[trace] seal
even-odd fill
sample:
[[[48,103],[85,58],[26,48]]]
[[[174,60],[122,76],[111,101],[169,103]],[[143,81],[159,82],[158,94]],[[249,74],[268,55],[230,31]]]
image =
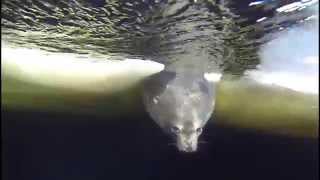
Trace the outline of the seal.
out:
[[[250,28],[242,28],[236,25],[234,15],[227,7],[227,1],[223,0],[121,0],[95,1],[84,0],[60,1],[29,0],[23,1],[11,0],[2,2],[2,34],[8,42],[26,46],[38,46],[48,51],[82,54],[91,54],[112,56],[116,59],[130,58],[149,59],[165,65],[164,71],[147,79],[144,84],[143,95],[144,104],[152,119],[166,132],[172,135],[176,141],[176,146],[180,151],[193,152],[197,150],[198,139],[206,123],[212,114],[215,102],[215,86],[203,77],[206,72],[226,73],[240,73],[249,68],[254,68],[259,63],[256,53],[257,45],[249,41],[247,37]]]
[[[147,79],[144,85],[143,101],[148,112],[158,125],[168,134],[174,137],[178,150],[186,152],[193,152],[197,150],[198,144],[198,139],[202,132],[204,127],[211,115],[214,108],[215,100],[215,93],[213,88],[213,84],[205,79],[202,74],[184,73],[178,73],[167,71],[165,70]]]
[[[154,29],[160,29],[159,34],[140,44],[153,45],[152,52],[144,52],[145,55],[150,53],[150,58],[159,62],[165,64],[165,70],[149,78],[144,82],[143,89],[143,101],[146,109],[150,116],[161,128],[161,129],[172,137],[178,150],[184,152],[196,152],[198,149],[198,140],[206,124],[213,114],[216,98],[216,86],[215,82],[209,82],[205,77],[206,72],[213,72],[221,74],[228,71],[234,73],[233,69],[241,69],[239,63],[242,57],[237,55],[238,52],[233,43],[243,43],[246,38],[239,33],[235,35],[233,31],[237,27],[232,21],[232,15],[223,3],[218,3],[218,1],[195,1],[175,0],[168,3],[160,12],[154,22],[143,25],[146,27]],[[237,37],[230,41],[228,38]],[[151,49],[146,47],[142,49]]]

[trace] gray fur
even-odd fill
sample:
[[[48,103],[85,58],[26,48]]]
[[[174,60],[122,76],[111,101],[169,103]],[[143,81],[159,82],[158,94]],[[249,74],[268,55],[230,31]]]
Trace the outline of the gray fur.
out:
[[[181,73],[177,74],[173,72],[163,71],[151,77],[145,82],[143,97],[146,108],[152,118],[161,128],[175,139],[177,148],[181,151],[189,152],[193,152],[197,150],[198,143],[198,139],[205,125],[211,116],[214,106],[215,93],[214,92],[213,85],[205,79],[201,73]]]

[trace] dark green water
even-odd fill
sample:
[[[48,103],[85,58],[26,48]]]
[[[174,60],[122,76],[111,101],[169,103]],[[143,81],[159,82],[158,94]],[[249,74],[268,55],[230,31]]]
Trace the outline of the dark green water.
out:
[[[293,138],[255,133],[239,129],[226,128],[215,125],[211,122],[207,125],[202,138],[206,143],[200,144],[199,152],[192,154],[185,154],[177,151],[175,147],[169,145],[170,141],[146,114],[138,115],[126,115],[110,117],[107,119],[90,116],[50,113],[11,111],[2,111],[2,167],[4,179],[118,179],[166,179],[170,178],[181,179],[197,179],[201,178],[222,179],[318,179],[318,139]]]

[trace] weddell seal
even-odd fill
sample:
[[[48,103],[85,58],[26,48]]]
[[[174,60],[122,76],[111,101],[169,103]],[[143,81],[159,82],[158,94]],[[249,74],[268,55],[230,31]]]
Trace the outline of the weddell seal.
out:
[[[151,77],[145,82],[143,96],[144,102],[147,110],[156,123],[167,133],[173,136],[176,142],[177,148],[181,151],[188,152],[192,152],[197,150],[198,139],[205,125],[212,113],[215,101],[215,93],[212,84],[205,79],[201,74],[197,74],[187,73],[183,74],[166,71],[163,71]]]
[[[198,140],[207,122],[210,118],[213,112],[215,106],[216,88],[216,83],[208,81],[205,77],[206,72],[242,74],[244,63],[247,69],[258,61],[257,60],[254,47],[250,49],[250,43],[244,41],[247,37],[242,33],[235,34],[237,28],[236,23],[232,22],[233,17],[224,4],[211,1],[192,1],[178,0],[173,2],[161,11],[161,18],[168,30],[164,31],[153,37],[151,41],[155,41],[158,43],[151,43],[147,41],[144,44],[153,45],[152,49],[154,54],[151,58],[166,65],[165,70],[147,79],[144,84],[143,89],[143,101],[148,112],[154,121],[168,134],[175,140],[175,144],[179,151],[188,152],[195,152],[198,148]],[[240,47],[245,44],[248,46],[247,53],[252,57],[242,64],[244,58],[236,47]],[[233,43],[229,40],[233,38]]]
[[[161,128],[175,139],[177,148],[181,151],[188,152],[193,152],[197,150],[198,139],[205,125],[210,118],[214,109],[215,99],[215,85],[207,80],[204,76],[206,72],[241,74],[247,69],[254,68],[258,64],[257,43],[253,40],[255,35],[255,28],[240,25],[241,19],[230,10],[228,1],[216,0],[105,0],[97,1],[81,0],[59,1],[26,0],[22,1],[8,0],[2,2],[2,34],[5,40],[10,42],[29,46],[36,45],[48,51],[75,53],[90,53],[125,58],[137,57],[141,59],[150,59],[165,65],[165,70],[149,78],[144,82],[143,95],[143,100],[146,108],[151,117]]]

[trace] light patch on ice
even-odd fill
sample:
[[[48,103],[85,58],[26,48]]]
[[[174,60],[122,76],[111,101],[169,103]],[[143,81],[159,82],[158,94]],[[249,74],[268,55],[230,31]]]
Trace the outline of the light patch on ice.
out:
[[[251,71],[247,74],[252,77],[259,82],[266,84],[275,85],[288,88],[293,90],[307,93],[318,94],[319,90],[319,82],[318,84],[319,79],[317,74],[307,76],[290,72],[276,72],[256,71]]]
[[[310,16],[304,19],[306,21],[314,19],[318,18],[317,17],[316,15],[311,15],[313,16]]]
[[[247,6],[253,6],[257,5],[262,4],[265,2],[263,1],[254,1],[256,2],[252,2]]]
[[[263,18],[258,18],[260,19],[256,20],[256,22],[260,22],[265,20],[266,19],[268,18],[266,17],[261,17]]]
[[[133,85],[144,78],[161,71],[164,69],[164,65],[155,62],[136,59],[128,59],[121,61],[114,61],[98,58],[93,58],[84,56],[80,57],[74,54],[58,53],[51,53],[37,49],[19,48],[7,46],[6,43],[2,42],[1,52],[2,74],[10,76],[27,82],[39,84],[56,88],[65,88],[82,91],[87,91],[102,92],[118,90]]]
[[[288,4],[276,9],[277,12],[288,12],[293,11],[299,9],[302,5],[302,3],[300,2],[296,2]]]
[[[204,75],[205,79],[211,82],[219,82],[221,80],[222,74],[218,73],[205,73]]]
[[[314,5],[314,4],[318,3],[318,0],[301,0],[303,1],[295,2],[288,4],[276,9],[277,12],[289,12],[297,10],[302,8],[302,9],[308,6]]]
[[[292,28],[279,34],[278,38],[273,40],[261,48],[260,53],[261,63],[256,70],[247,71],[246,73],[249,77],[262,83],[271,84],[288,88],[298,91],[308,93],[319,94],[319,43],[317,39],[319,38],[319,29],[314,26],[312,27],[302,27]]]

